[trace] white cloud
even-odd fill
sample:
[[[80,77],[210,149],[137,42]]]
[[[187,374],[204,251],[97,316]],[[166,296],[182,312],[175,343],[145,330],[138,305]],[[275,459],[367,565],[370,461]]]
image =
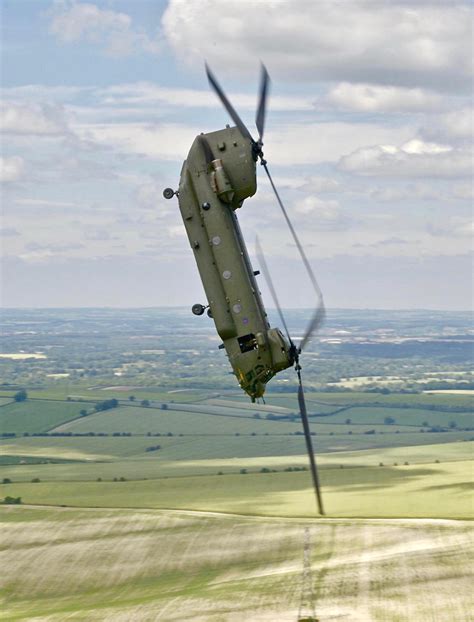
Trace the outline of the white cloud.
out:
[[[269,126],[265,139],[265,154],[270,164],[293,165],[309,163],[336,162],[344,155],[370,143],[388,143],[401,138],[407,140],[413,135],[413,127],[404,127],[390,128],[379,124],[361,123],[328,122],[293,125],[282,125],[274,129]],[[195,137],[203,131],[210,131],[217,128],[209,128],[172,123],[99,123],[95,124],[79,124],[72,127],[80,139],[93,145],[113,149],[122,153],[139,154],[150,158],[177,161],[185,159]]]
[[[339,204],[336,200],[322,200],[314,196],[308,196],[294,203],[294,213],[310,217],[311,223],[311,228],[316,230],[339,231],[348,227],[349,223],[348,219],[344,217],[342,210]]]
[[[440,191],[440,189],[429,184],[419,182],[407,184],[404,187],[384,185],[380,187],[365,188],[361,190],[361,193],[377,201],[388,202],[395,202],[409,200],[413,199],[435,201],[446,200],[446,195]]]
[[[369,144],[382,144],[394,142],[400,140],[408,140],[413,134],[413,129],[407,126],[397,127],[388,127],[381,124],[369,123],[353,123],[336,121],[321,123],[303,123],[296,125],[281,125],[276,128],[269,126],[265,139],[265,154],[270,164],[275,163],[281,165],[314,164],[324,162],[336,162],[345,154],[352,152]]]
[[[39,199],[27,198],[19,198],[15,200],[15,204],[29,207],[48,208],[56,208],[60,209],[77,207],[80,205],[78,203],[70,202],[59,201]]]
[[[0,130],[6,133],[29,135],[55,135],[64,134],[67,130],[67,126],[64,111],[61,107],[43,104],[37,104],[31,103],[27,104],[5,103],[0,110]]]
[[[294,80],[336,80],[434,88],[441,90],[469,89],[471,76],[472,14],[468,2],[437,5],[425,3],[385,2],[376,4],[360,0],[337,2],[330,0],[306,1],[299,11],[291,0],[275,2],[255,2],[251,0],[227,0],[216,7],[215,0],[202,0],[198,2],[171,0],[162,20],[163,31],[176,55],[195,65],[200,65],[204,58],[219,70],[242,74],[254,69],[258,59],[263,59],[272,74]]]
[[[338,191],[340,188],[340,182],[335,179],[331,177],[317,176],[312,176],[303,183],[299,185],[298,188],[305,191],[309,191],[320,194],[325,193],[330,193]]]
[[[474,233],[474,222],[472,218],[468,219],[458,216],[452,216],[447,223],[428,223],[427,230],[429,234],[436,237],[457,238],[465,238],[471,240]],[[455,244],[459,244],[458,240]]]
[[[363,112],[424,112],[428,110],[438,110],[446,106],[447,102],[439,95],[425,89],[365,84],[352,84],[348,82],[342,82],[331,88],[326,98],[328,103],[344,110]]]
[[[474,223],[473,219],[468,221],[460,222],[456,222],[453,233],[456,235],[469,237],[471,240],[474,233]]]
[[[108,56],[119,57],[127,56],[137,51],[144,51],[150,53],[157,53],[159,49],[158,41],[150,39],[146,33],[133,28],[132,19],[128,14],[111,10],[104,10],[93,4],[88,3],[60,2],[53,8],[50,28],[50,32],[64,43],[73,43],[84,40],[101,45]]]
[[[75,126],[75,131],[82,140],[88,141],[94,144],[112,148],[120,152],[144,155],[153,158],[168,160],[184,160],[195,137],[200,133],[199,129],[177,124],[111,123],[109,124],[87,124]]]
[[[84,239],[91,241],[103,241],[116,240],[120,238],[112,235],[109,229],[104,228],[100,227],[99,228],[91,226],[87,226],[84,235]]]
[[[13,227],[0,227],[0,237],[17,237],[21,235],[19,231]]]
[[[0,182],[4,183],[15,182],[21,180],[24,175],[25,169],[25,164],[24,159],[19,156],[12,156],[10,157],[0,157]]]
[[[171,213],[176,210],[176,205],[174,201],[163,200],[163,191],[167,184],[159,177],[155,179],[151,178],[138,182],[136,185],[135,197],[138,207],[148,210],[153,210],[153,214],[155,214],[157,219],[168,219]],[[146,224],[149,226],[149,222]]]
[[[1,92],[3,101],[25,102],[29,104],[34,103],[42,103],[46,101],[62,102],[71,100],[90,90],[90,87],[67,86],[54,86],[42,84],[28,84],[24,85],[11,87],[2,87]]]
[[[50,29],[52,33],[58,36],[62,41],[69,42],[77,41],[87,35],[93,36],[94,31],[98,35],[99,31],[116,30],[126,31],[130,28],[131,20],[129,16],[123,13],[107,10],[102,10],[92,4],[84,3],[69,5],[65,4],[57,5],[56,13],[53,17]]]
[[[457,143],[473,142],[473,109],[466,106],[466,108],[459,109],[440,115],[429,124],[421,129],[420,134],[429,140],[439,140]]]
[[[455,150],[449,146],[432,143],[426,143],[418,139],[414,139],[399,147],[392,145],[378,145],[359,149],[341,158],[338,166],[342,171],[371,176],[404,177],[458,177],[469,176],[472,172],[472,153],[467,150]]]
[[[201,107],[206,108],[221,108],[222,104],[218,100],[215,94],[209,90],[164,87],[150,82],[139,82],[135,83],[114,85],[98,91],[98,95],[101,102],[106,105],[157,105],[164,104],[189,108]],[[315,109],[314,98],[301,96],[286,96],[276,95],[271,97],[271,109],[275,111],[310,111]],[[240,110],[250,110],[254,112],[256,108],[256,95],[248,95],[240,93],[227,93],[230,99],[235,107]]]
[[[452,192],[454,197],[459,199],[466,200],[474,200],[474,185],[472,180],[468,183],[456,184],[453,188]]]

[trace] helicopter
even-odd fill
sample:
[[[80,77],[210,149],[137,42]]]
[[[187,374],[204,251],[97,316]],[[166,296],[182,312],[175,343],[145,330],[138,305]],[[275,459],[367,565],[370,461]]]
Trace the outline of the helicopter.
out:
[[[199,315],[207,314],[214,322],[222,343],[218,348],[225,349],[234,373],[241,387],[253,401],[263,397],[267,383],[279,372],[293,366],[298,376],[298,401],[319,513],[324,513],[301,375],[300,354],[324,318],[325,310],[322,294],[308,260],[271,176],[263,152],[263,138],[270,79],[267,71],[262,63],[260,89],[256,117],[258,140],[254,139],[225,94],[207,63],[206,72],[210,85],[224,106],[235,125],[209,133],[202,133],[196,137],[182,166],[178,190],[167,188],[162,193],[167,200],[177,196],[180,211],[207,298],[207,305],[197,303],[192,306],[192,314]],[[259,160],[264,169],[300,255],[317,297],[317,305],[303,337],[297,346],[291,338],[257,237],[257,257],[285,331],[270,325],[256,278],[261,272],[253,269],[236,213],[247,199],[257,192],[256,164]]]

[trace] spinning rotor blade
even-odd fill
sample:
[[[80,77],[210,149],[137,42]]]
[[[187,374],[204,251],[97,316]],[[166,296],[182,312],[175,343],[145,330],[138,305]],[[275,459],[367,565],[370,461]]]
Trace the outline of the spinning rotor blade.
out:
[[[249,139],[254,145],[255,142],[247,128],[234,108],[226,96],[206,62],[205,66],[208,79],[210,84],[223,104],[232,119],[244,137]]]
[[[266,109],[266,104],[268,93],[268,89],[270,84],[270,80],[269,75],[264,65],[262,64],[260,92],[259,102],[257,110],[256,119],[256,125],[259,135],[259,142],[262,143],[265,123]]]
[[[310,461],[310,466],[319,514],[324,515],[325,514],[323,506],[319,480],[316,464],[315,456],[313,450],[308,418],[300,370],[298,370],[298,377],[299,381],[298,392],[298,400],[301,418],[303,426],[307,450]]]
[[[324,512],[320,487],[309,424],[301,376],[301,368],[298,361],[298,352],[296,352],[295,363],[299,383],[298,388],[298,401],[308,455],[310,462],[310,468],[317,501],[319,514],[324,515]],[[256,242],[256,252],[259,264],[272,296],[274,302],[287,335],[290,345],[294,347],[280,306],[259,240],[257,235]],[[324,307],[319,307],[315,316],[310,324],[310,330],[313,331],[322,319],[321,314],[324,310]]]
[[[264,168],[283,214],[296,245],[316,294],[318,300],[315,312],[299,345],[299,349],[302,350],[306,344],[311,339],[312,334],[321,323],[325,315],[325,308],[322,293],[317,282],[316,278],[293,226],[290,220],[268,169],[266,161],[262,159],[261,163]]]
[[[283,326],[286,332],[290,345],[293,343],[290,336],[278,299],[266,262],[260,243],[258,236],[256,238],[256,254],[266,282],[268,287],[270,291],[276,308],[280,317]]]

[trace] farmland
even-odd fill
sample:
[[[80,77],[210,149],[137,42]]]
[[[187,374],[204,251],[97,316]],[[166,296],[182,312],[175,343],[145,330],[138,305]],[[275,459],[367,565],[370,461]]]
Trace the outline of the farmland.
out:
[[[0,499],[20,500],[0,505],[0,519],[6,538],[0,551],[0,564],[9,570],[3,578],[4,620],[208,620],[216,622],[294,620],[298,609],[304,529],[310,527],[316,609],[322,621],[349,617],[360,622],[400,622],[406,619],[468,621],[472,506],[474,422],[471,395],[455,391],[470,384],[469,335],[463,315],[438,315],[428,329],[421,315],[400,315],[396,336],[392,319],[384,314],[335,316],[306,358],[307,402],[327,517],[318,520],[296,398],[288,371],[269,385],[265,403],[251,404],[236,388],[211,330],[205,326],[195,335],[195,324],[179,314],[160,311],[39,311],[33,320],[28,311],[19,312],[20,323],[8,315],[4,351],[22,356],[0,358],[5,380],[0,388]],[[424,393],[439,377],[450,384],[451,393]],[[355,367],[365,379],[351,391],[338,380],[353,377]],[[353,337],[340,337],[341,326],[350,325]],[[393,374],[404,379],[395,389],[388,381]],[[289,315],[297,327],[304,323],[302,314]]]
[[[272,619],[281,622],[294,622],[299,607],[304,529],[309,528],[317,613],[321,620],[346,618],[360,622],[441,619],[445,622],[469,620],[471,608],[470,596],[469,557],[472,553],[472,532],[466,522],[423,520],[356,521],[352,520],[311,521],[222,516],[169,511],[13,508],[2,511],[4,542],[0,555],[1,566],[11,570],[1,577],[6,596],[2,616],[9,620],[101,620],[105,621],[150,620],[236,621],[263,622]]]

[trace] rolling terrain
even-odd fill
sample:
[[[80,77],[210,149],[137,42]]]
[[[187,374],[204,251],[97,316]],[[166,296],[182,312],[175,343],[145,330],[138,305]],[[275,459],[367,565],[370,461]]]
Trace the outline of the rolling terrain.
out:
[[[0,361],[7,379],[0,387],[0,519],[5,536],[0,544],[2,619],[59,622],[64,620],[236,622],[294,621],[299,607],[305,529],[309,528],[315,604],[320,621],[403,622],[410,620],[450,622],[471,621],[474,420],[471,395],[456,388],[469,386],[465,316],[439,315],[427,331],[418,315],[398,315],[403,327],[394,335],[396,321],[382,314],[335,319],[310,360],[306,396],[327,516],[318,518],[296,400],[284,377],[269,390],[265,404],[251,404],[232,384],[226,365],[208,348],[216,346],[207,327],[196,337],[190,323],[178,315],[147,310],[139,313],[90,310],[84,313],[47,311],[7,322],[6,355]],[[439,382],[450,385],[450,394],[422,392],[430,384],[444,391]],[[343,376],[350,378],[357,390],[343,390]],[[393,391],[390,373],[405,380]],[[196,350],[189,350],[189,338],[196,340]],[[353,379],[357,370],[364,385]],[[26,388],[26,399],[16,393]]]

